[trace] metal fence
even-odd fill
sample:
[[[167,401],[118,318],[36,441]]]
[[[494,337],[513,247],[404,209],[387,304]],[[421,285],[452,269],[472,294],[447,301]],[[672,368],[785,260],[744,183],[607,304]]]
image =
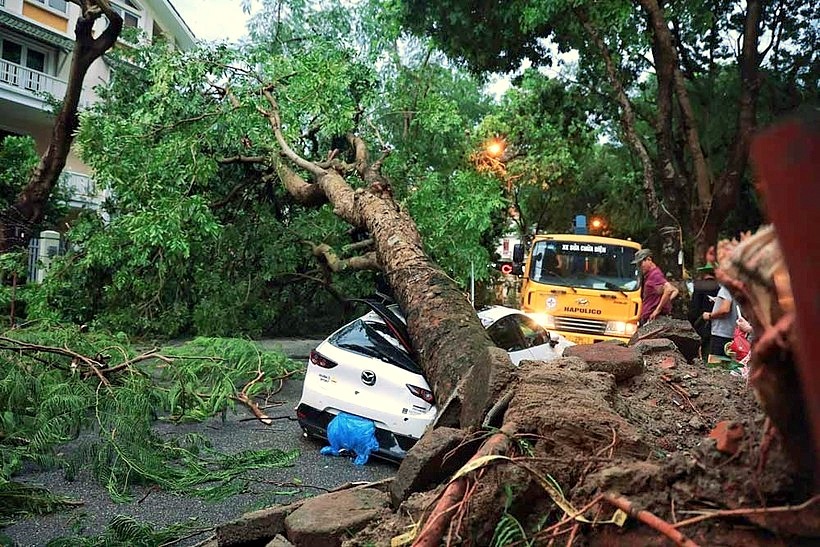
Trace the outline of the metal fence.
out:
[[[66,250],[66,245],[64,240],[60,237],[57,247],[47,246],[46,249],[41,249],[44,231],[39,236],[30,240],[28,248],[27,282],[31,283],[36,282],[41,282],[45,275],[48,268],[48,262],[56,256],[65,254]]]
[[[28,254],[28,259],[27,280],[32,282],[36,279],[37,269],[37,265],[39,254],[39,238],[33,238],[29,241]]]

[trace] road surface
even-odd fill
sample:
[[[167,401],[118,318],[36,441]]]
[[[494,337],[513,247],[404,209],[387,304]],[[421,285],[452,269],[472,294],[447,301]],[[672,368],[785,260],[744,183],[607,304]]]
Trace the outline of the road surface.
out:
[[[0,546],[3,533],[19,546],[44,545],[51,539],[70,536],[74,530],[85,536],[101,534],[110,518],[120,514],[130,516],[141,522],[153,524],[155,529],[175,523],[186,522],[206,528],[235,519],[245,512],[280,503],[287,503],[300,497],[318,494],[351,481],[374,481],[393,475],[396,469],[395,465],[372,459],[363,467],[354,466],[350,458],[337,458],[319,455],[321,444],[305,439],[295,419],[294,409],[300,397],[302,378],[298,376],[285,382],[282,390],[272,397],[266,412],[275,419],[270,427],[252,419],[249,411],[238,405],[236,413],[228,413],[226,421],[216,417],[203,423],[179,425],[161,424],[157,428],[162,434],[175,435],[196,432],[208,437],[216,450],[232,453],[248,449],[277,448],[287,450],[298,448],[302,454],[293,467],[248,472],[249,487],[247,492],[217,503],[210,503],[194,497],[171,494],[148,488],[134,488],[135,500],[124,505],[111,502],[106,490],[85,473],[72,482],[64,480],[62,471],[33,472],[15,476],[16,480],[42,485],[55,492],[84,501],[83,505],[72,510],[20,521],[0,531]],[[318,341],[301,339],[262,341],[261,345],[268,348],[280,346],[295,359],[303,360]],[[208,536],[206,532],[176,545],[194,545]]]

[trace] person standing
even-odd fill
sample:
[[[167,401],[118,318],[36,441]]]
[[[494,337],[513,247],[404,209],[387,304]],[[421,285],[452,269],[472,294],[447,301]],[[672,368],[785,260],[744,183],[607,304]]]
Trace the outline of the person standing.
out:
[[[671,315],[672,301],[678,294],[678,289],[667,280],[658,266],[653,262],[651,249],[640,249],[636,254],[632,263],[637,265],[642,275],[642,286],[641,290],[642,306],[640,320],[641,327],[661,315]]]
[[[713,310],[713,303],[719,289],[719,285],[714,275],[714,265],[709,262],[698,270],[700,277],[693,282],[693,291],[688,313],[688,319],[697,333],[701,338],[701,349],[700,356],[705,360],[708,356],[710,347],[711,327],[710,323],[703,318],[704,312]]]
[[[727,344],[732,342],[738,317],[731,293],[725,286],[720,285],[717,295],[714,300],[712,311],[703,313],[703,319],[711,322],[711,336],[708,363],[717,363],[728,358],[725,348]]]

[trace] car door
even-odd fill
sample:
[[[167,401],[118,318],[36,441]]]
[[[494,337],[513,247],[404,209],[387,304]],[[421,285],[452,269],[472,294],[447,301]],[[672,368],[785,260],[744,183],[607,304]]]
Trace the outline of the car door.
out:
[[[487,332],[494,344],[498,347],[507,351],[514,365],[518,365],[522,360],[534,358],[527,346],[527,342],[523,337],[519,324],[512,315],[503,317],[487,328]]]

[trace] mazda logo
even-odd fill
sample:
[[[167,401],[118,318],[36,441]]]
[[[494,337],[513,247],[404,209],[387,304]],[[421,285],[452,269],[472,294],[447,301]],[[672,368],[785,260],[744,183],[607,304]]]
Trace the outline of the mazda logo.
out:
[[[364,370],[361,375],[361,379],[364,384],[369,386],[373,386],[376,382],[376,376],[374,372],[369,370]]]
[[[576,300],[576,303],[580,305],[587,305],[589,302],[589,300],[585,298],[580,298]]]

